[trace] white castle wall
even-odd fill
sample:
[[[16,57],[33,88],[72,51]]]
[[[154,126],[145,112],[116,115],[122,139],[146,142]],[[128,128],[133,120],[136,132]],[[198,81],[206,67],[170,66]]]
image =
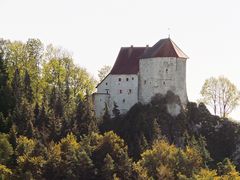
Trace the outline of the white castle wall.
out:
[[[95,112],[97,117],[101,117],[103,115],[105,106],[105,101],[109,107],[109,111],[112,115],[113,103],[116,102],[121,113],[124,113],[128,111],[134,104],[138,102],[138,75],[135,74],[131,75],[112,75],[110,74],[105,78],[97,88],[97,93],[94,94],[94,100]]]
[[[183,104],[186,104],[188,100],[187,96],[186,87],[186,59],[181,58],[165,57],[156,57],[158,58],[140,59],[139,66],[139,101],[143,103],[148,103],[154,95],[158,93],[165,94],[169,90],[170,90],[179,96]]]

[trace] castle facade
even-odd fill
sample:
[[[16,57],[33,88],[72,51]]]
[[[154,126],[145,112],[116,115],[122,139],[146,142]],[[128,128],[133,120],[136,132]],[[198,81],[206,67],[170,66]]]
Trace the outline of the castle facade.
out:
[[[186,61],[189,57],[169,38],[165,39],[162,39],[153,46],[139,47],[123,47],[121,48],[115,63],[111,71],[97,86],[97,92],[93,94],[94,107],[97,118],[103,116],[105,107],[105,103],[108,106],[110,115],[112,114],[112,110],[116,102],[121,113],[125,113],[135,104],[139,102],[144,104],[150,102],[152,97],[157,94],[166,94],[169,90],[178,95],[183,105],[188,102],[186,87]]]

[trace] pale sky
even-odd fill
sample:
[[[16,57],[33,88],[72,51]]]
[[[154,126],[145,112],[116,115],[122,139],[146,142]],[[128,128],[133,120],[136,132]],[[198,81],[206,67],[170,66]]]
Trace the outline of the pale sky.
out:
[[[240,0],[203,0],[199,1],[189,0],[81,0],[0,0],[0,37],[5,39],[26,41],[29,38],[38,38],[45,44],[51,43],[57,46],[61,46],[73,53],[74,58],[76,63],[85,68],[97,78],[97,72],[104,64],[113,66],[121,46],[144,46],[148,44],[151,46],[161,39],[168,37],[169,32],[168,27],[170,31],[171,38],[190,58],[187,63],[187,87],[189,99],[195,102],[200,96],[200,91],[205,79],[214,76],[224,75],[228,78],[240,89]],[[240,107],[231,116],[240,120]]]

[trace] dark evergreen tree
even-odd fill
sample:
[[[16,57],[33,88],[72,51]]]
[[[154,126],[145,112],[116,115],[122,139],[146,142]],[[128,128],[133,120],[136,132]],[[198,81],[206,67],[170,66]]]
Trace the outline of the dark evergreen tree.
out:
[[[34,123],[36,126],[36,122],[40,121],[39,120],[39,116],[40,112],[38,103],[35,104],[34,113],[34,117],[35,119]]]
[[[49,99],[49,108],[53,110],[55,109],[56,102],[57,98],[57,94],[55,86],[54,86],[51,91],[51,93]]]
[[[88,134],[94,132],[98,132],[98,129],[97,120],[95,116],[94,110],[93,109],[93,105],[91,100],[88,95],[88,97],[86,97],[85,104],[84,118],[88,128],[87,129],[88,132],[85,134]]]
[[[100,127],[101,132],[105,132],[111,130],[112,124],[113,121],[111,121],[111,117],[109,113],[109,110],[107,105],[105,102],[104,116],[103,114],[102,120],[102,124],[101,122],[99,129]]]
[[[12,122],[9,117],[4,117],[3,113],[1,111],[0,114],[0,133],[8,133],[12,125]]]
[[[3,54],[4,53],[0,52],[0,112],[2,112],[5,117],[7,116],[9,112],[13,109],[14,103],[13,96],[12,98],[11,90],[8,85],[8,81],[7,66],[6,66],[3,58]]]
[[[42,130],[46,127],[50,127],[49,120],[49,119],[46,113],[44,103],[42,103],[41,109],[39,114],[39,118],[37,118],[36,125],[36,127],[40,130]]]
[[[14,150],[15,150],[15,149],[17,145],[17,138],[16,129],[15,125],[12,125],[12,126],[9,133],[9,141],[11,144]]]
[[[114,161],[110,155],[108,154],[107,154],[103,161],[104,161],[104,163],[102,169],[102,173],[101,171],[103,178],[104,176],[104,179],[108,180],[112,180],[113,178],[114,170],[115,168]]]
[[[70,97],[70,93],[69,80],[67,79],[65,83],[66,88],[65,89],[64,93],[66,98],[65,97],[66,102],[69,102]]]
[[[64,110],[63,105],[63,103],[61,98],[60,95],[57,99],[54,110],[55,116],[60,118],[63,117]]]
[[[31,79],[29,74],[27,70],[25,71],[24,80],[24,86],[23,88],[25,96],[29,103],[32,103],[33,101],[33,91],[31,85]]]
[[[115,118],[118,119],[120,116],[120,110],[118,108],[118,104],[117,106],[116,102],[114,102],[114,106],[112,111]]]
[[[18,67],[15,71],[13,79],[11,84],[12,86],[13,95],[16,103],[16,107],[17,106],[20,104],[22,97],[22,92],[21,79],[19,70]]]
[[[25,135],[26,136],[29,138],[34,138],[35,136],[35,131],[32,121],[29,120],[27,124],[27,129]]]

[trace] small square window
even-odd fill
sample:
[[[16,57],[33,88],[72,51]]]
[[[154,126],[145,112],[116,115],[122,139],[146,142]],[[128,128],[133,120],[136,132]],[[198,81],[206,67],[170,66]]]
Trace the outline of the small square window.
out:
[[[130,88],[129,90],[129,94],[131,94],[132,90]]]
[[[108,83],[105,84],[108,85]]]
[[[122,90],[118,91],[121,93],[119,94],[122,94]]]
[[[123,103],[125,103],[125,99],[123,99]]]
[[[144,80],[144,84],[146,84],[146,80]]]
[[[127,81],[130,79],[126,78],[126,82]]]
[[[132,77],[132,80],[134,80],[134,77]]]
[[[121,81],[121,78],[119,78],[118,81]]]
[[[163,83],[164,86],[166,84],[164,80]]]
[[[166,69],[166,73],[168,73],[168,69]]]

